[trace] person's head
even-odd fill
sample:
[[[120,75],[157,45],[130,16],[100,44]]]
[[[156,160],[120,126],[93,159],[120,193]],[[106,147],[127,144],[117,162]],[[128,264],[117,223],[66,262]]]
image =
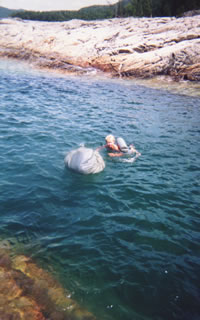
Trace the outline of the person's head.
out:
[[[109,135],[105,137],[106,143],[115,143],[115,137],[114,136],[110,134],[111,135]]]

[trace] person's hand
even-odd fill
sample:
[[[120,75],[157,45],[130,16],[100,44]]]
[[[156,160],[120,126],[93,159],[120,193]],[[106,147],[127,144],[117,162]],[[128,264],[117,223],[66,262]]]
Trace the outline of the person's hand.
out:
[[[102,149],[106,147],[106,145],[102,145],[104,146],[100,146],[96,148],[96,151],[100,151]]]
[[[137,151],[136,150],[136,155],[137,157],[141,156],[141,153]]]
[[[134,145],[130,145],[130,149],[132,152],[136,152],[137,154],[137,150],[135,149]]]

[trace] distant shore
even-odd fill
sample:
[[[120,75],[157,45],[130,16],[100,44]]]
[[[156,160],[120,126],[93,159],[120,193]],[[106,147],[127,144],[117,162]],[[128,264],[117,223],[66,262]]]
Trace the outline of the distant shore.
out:
[[[82,74],[97,70],[105,72],[113,77],[128,78],[151,78],[162,75],[170,76],[174,81],[183,80],[200,81],[200,16],[192,16],[194,17],[170,18],[119,18],[106,20],[90,21],[73,20],[65,22],[48,22],[26,21],[18,19],[6,19],[0,20],[0,30],[1,34],[0,43],[0,56],[5,57],[28,61],[38,67],[58,71],[63,73]]]

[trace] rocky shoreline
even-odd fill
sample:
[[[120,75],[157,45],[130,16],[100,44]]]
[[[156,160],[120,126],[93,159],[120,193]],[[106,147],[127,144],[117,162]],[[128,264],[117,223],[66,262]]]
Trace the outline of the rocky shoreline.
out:
[[[65,22],[49,22],[27,21],[16,19],[6,19],[0,20],[0,30],[1,34],[0,43],[0,56],[25,60],[39,67],[59,71],[63,73],[82,74],[90,72],[102,71],[114,77],[137,78],[149,78],[161,75],[169,76],[176,80],[183,80],[200,81],[200,15],[191,17],[173,18],[117,18],[108,20],[94,21],[89,21],[73,20]]]

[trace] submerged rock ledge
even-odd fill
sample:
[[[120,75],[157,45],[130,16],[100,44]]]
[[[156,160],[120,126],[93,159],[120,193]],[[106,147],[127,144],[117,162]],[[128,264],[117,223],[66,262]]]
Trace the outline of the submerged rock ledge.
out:
[[[89,21],[73,20],[65,22],[47,22],[25,21],[17,19],[4,19],[0,21],[0,30],[1,34],[0,43],[0,56],[5,57],[10,57],[28,61],[35,64],[40,67],[59,70],[63,72],[70,73],[80,74],[94,70],[100,70],[118,77],[137,77],[144,78],[153,77],[159,75],[168,75],[176,79],[200,81],[200,16],[173,18],[120,18],[98,21]]]
[[[70,293],[63,289],[59,283],[46,271],[39,267],[29,258],[23,255],[16,255],[9,250],[0,248],[0,319],[3,320],[70,320],[95,320],[96,318],[89,312],[81,308],[71,297]]]

